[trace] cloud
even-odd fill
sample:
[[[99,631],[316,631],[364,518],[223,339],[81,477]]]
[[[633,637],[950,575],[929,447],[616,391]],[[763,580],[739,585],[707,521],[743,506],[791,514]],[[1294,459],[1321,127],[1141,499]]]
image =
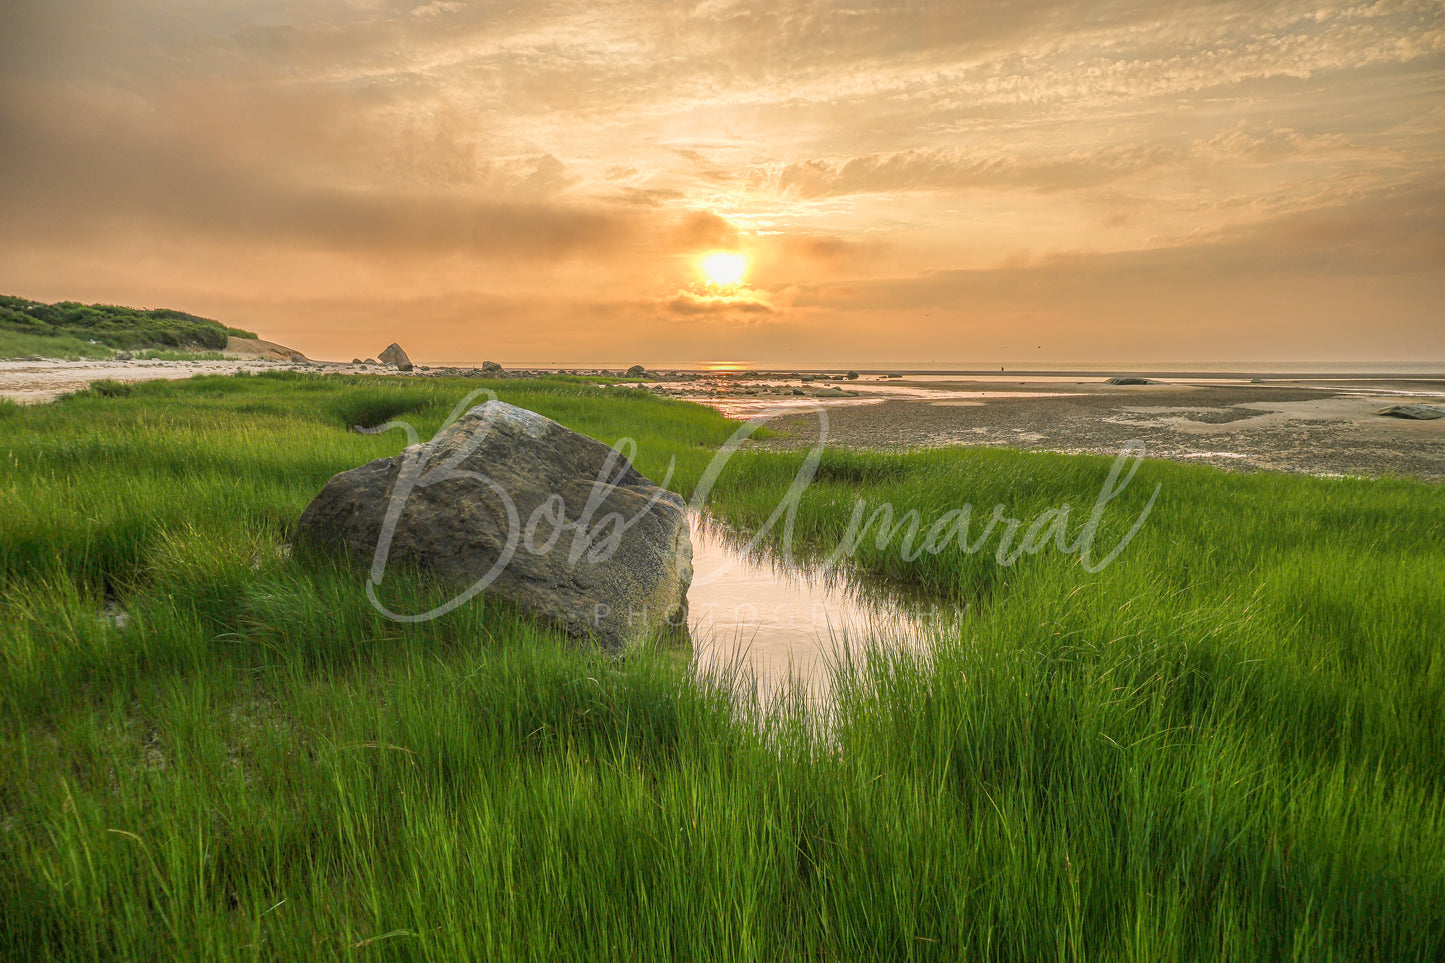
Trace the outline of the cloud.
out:
[[[423,19],[429,19],[447,13],[456,13],[464,8],[464,4],[455,0],[436,0],[433,2],[415,7],[410,11],[411,16]]]
[[[698,211],[684,214],[673,236],[674,245],[683,250],[694,250],[711,248],[734,249],[739,245],[740,233],[736,225],[720,215],[705,211]]]
[[[1187,237],[1157,248],[1111,252],[1067,251],[999,267],[936,271],[909,276],[806,285],[794,300],[794,307],[865,312],[924,309],[997,311],[1005,304],[1047,304],[1051,313],[1064,318],[1081,295],[1097,303],[1155,304],[1155,316],[1167,316],[1189,300],[1228,289],[1245,290],[1262,283],[1288,285],[1297,294],[1284,313],[1298,320],[1321,307],[1317,285],[1349,278],[1364,290],[1378,285],[1423,283],[1445,289],[1439,267],[1445,256],[1445,177],[1407,189],[1368,193],[1325,207],[1288,213],[1254,224]],[[1236,319],[1245,327],[1261,323],[1257,307]],[[1281,306],[1271,305],[1275,322]]]
[[[680,290],[662,302],[666,310],[673,315],[684,317],[725,317],[771,315],[777,311],[764,292],[745,287],[725,294],[702,291]]]
[[[558,193],[575,184],[581,179],[569,171],[563,163],[548,153],[536,159],[533,163],[533,171],[521,181],[520,188],[526,193],[538,196],[545,196]]]
[[[672,152],[689,161],[697,175],[709,181],[723,183],[738,180],[739,174],[721,167],[709,160],[696,150],[683,148],[672,148]]]
[[[253,282],[240,267],[283,261],[302,300],[312,266],[317,289],[357,277],[355,312],[368,312],[379,287],[399,285],[396,304],[425,324],[422,293],[471,285],[508,298],[506,313],[542,343],[576,306],[541,309],[541,297],[563,286],[581,302],[637,305],[638,317],[608,316],[620,339],[666,317],[769,319],[769,337],[804,315],[868,319],[886,345],[900,311],[958,311],[973,298],[999,316],[1071,284],[1100,304],[1094,324],[1144,311],[1135,289],[1166,299],[1248,285],[1330,285],[1430,288],[1442,207],[1429,189],[1445,148],[1439,93],[1445,14],[1437,0],[1346,3],[1326,10],[1300,0],[1209,0],[1183,5],[1042,0],[976,5],[947,0],[781,0],[777,3],[541,0],[535,3],[374,0],[221,5],[71,1],[0,4],[0,259],[11,287],[151,275],[157,292],[236,291]],[[746,250],[762,294],[738,300],[685,288],[693,255],[710,249]],[[140,270],[140,258],[179,246],[211,252],[211,257]],[[1242,310],[1263,322],[1283,314],[1264,300]]]
[[[556,197],[577,179],[551,154],[507,164],[484,163],[462,188],[441,178],[397,178],[383,187],[310,177],[264,157],[227,149],[234,145],[218,134],[216,146],[193,149],[168,127],[110,122],[100,110],[87,117],[88,123],[55,122],[44,104],[22,105],[13,97],[0,97],[0,130],[25,130],[0,156],[0,202],[10,222],[34,238],[46,236],[83,239],[100,231],[151,229],[267,244],[320,246],[334,250],[388,257],[464,252],[491,257],[556,259],[583,252],[613,256],[656,232],[633,206],[582,197],[567,202]]]
[[[839,158],[818,158],[749,171],[749,183],[756,188],[809,199],[862,194],[894,194],[902,192],[947,192],[983,188],[1059,191],[1101,187],[1132,176],[1162,170],[1199,169],[1224,165],[1258,164],[1296,158],[1319,160],[1350,152],[1366,153],[1342,133],[1305,134],[1287,127],[1252,125],[1242,121],[1229,129],[1188,141],[1114,144],[1086,149],[1042,151],[1034,147],[1010,151],[998,146],[912,149]]]

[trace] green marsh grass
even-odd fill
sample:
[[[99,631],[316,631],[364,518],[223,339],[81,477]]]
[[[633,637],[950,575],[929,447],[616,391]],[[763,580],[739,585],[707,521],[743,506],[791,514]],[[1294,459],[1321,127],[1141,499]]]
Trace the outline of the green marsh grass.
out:
[[[133,359],[141,361],[149,360],[170,361],[214,361],[225,360],[229,357],[222,351],[158,349],[150,349],[137,352],[132,355]]]
[[[69,335],[52,335],[28,333],[0,328],[0,359],[54,359],[69,360],[92,359],[107,359],[116,354],[115,350],[103,344],[94,344],[85,339]]]
[[[0,956],[18,959],[410,959],[1433,960],[1445,950],[1445,592],[1445,490],[1421,482],[1238,475],[1150,460],[1109,508],[1098,544],[1113,545],[1159,485],[1151,515],[1116,561],[1095,575],[1052,548],[999,566],[993,547],[901,558],[900,537],[862,540],[849,568],[968,608],[967,618],[921,653],[881,649],[838,667],[829,722],[798,698],[763,709],[730,694],[731,679],[696,679],[673,653],[638,650],[619,660],[574,646],[502,604],[479,599],[427,624],[397,625],[373,611],[355,569],[287,548],[299,512],[332,473],[401,450],[403,432],[357,433],[402,418],[428,437],[477,381],[285,374],[136,384],[128,394],[91,389],[49,404],[0,410]],[[857,499],[933,520],[965,503],[1027,519],[1068,502],[1078,525],[1108,476],[1110,460],[977,449],[896,454],[828,451],[797,507],[796,554],[822,558],[839,542]],[[550,380],[485,383],[504,397],[608,442],[636,438],[639,468],[687,495],[734,426],[705,409],[632,390]],[[756,529],[776,507],[804,456],[742,450],[721,474],[709,507],[736,529]],[[401,571],[387,574],[387,598],[421,611],[439,598],[426,580]]]

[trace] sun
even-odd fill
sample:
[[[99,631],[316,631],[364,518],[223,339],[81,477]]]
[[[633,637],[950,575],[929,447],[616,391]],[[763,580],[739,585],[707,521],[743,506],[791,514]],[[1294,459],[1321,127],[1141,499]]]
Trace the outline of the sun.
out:
[[[715,252],[705,257],[701,262],[701,266],[711,284],[723,287],[730,287],[740,283],[746,270],[746,261],[741,254],[722,252]]]

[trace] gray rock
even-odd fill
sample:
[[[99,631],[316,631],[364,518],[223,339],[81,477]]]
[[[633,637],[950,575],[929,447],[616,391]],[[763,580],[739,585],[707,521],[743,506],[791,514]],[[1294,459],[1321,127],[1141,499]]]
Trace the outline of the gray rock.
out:
[[[501,373],[504,369],[499,363],[492,361],[484,361],[480,369],[485,372]]]
[[[849,380],[857,380],[860,376],[859,371],[851,370],[846,373],[846,378]]]
[[[413,365],[405,351],[397,343],[393,343],[378,355],[381,364],[390,365],[404,371],[412,370]]]
[[[643,365],[639,364],[634,364],[633,366],[629,367],[625,373],[625,376],[631,378],[646,376],[646,371]]]
[[[350,363],[353,365],[360,365],[364,363],[362,359],[354,357]]]
[[[613,649],[646,634],[684,638],[692,554],[683,498],[654,485],[610,447],[533,412],[494,400],[473,408],[432,441],[334,476],[301,515],[297,538],[370,566],[393,498],[403,500],[387,549],[387,562],[415,566],[463,592],[500,566],[486,589],[559,626],[574,637],[593,637]],[[510,538],[516,540],[512,555],[501,564]]]
[[[820,388],[813,392],[813,396],[821,398],[846,397],[849,393],[840,388],[832,387]]]
[[[380,363],[375,359],[368,358],[362,363],[369,366],[379,366]]]
[[[1416,404],[1391,405],[1376,411],[1376,415],[1415,420],[1432,420],[1445,417],[1445,408],[1436,405]]]
[[[131,624],[132,616],[113,600],[107,600],[101,614],[97,616],[97,621],[104,626],[120,632],[127,630]]]
[[[1157,383],[1150,379],[1137,377],[1111,377],[1104,383],[1112,385],[1147,385]]]

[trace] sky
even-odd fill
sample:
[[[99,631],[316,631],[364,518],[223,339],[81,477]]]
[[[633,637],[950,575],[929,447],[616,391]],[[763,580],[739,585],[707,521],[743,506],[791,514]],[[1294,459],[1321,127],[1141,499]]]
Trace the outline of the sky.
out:
[[[373,356],[394,340],[419,360],[631,364],[999,364],[1180,361],[1445,361],[1445,2],[1424,0],[1328,5],[1287,0],[1193,0],[1187,3],[776,0],[772,2],[263,0],[5,0],[0,5],[0,294],[181,309],[255,331],[321,359]],[[742,280],[710,280],[705,259],[722,252],[743,258]]]

